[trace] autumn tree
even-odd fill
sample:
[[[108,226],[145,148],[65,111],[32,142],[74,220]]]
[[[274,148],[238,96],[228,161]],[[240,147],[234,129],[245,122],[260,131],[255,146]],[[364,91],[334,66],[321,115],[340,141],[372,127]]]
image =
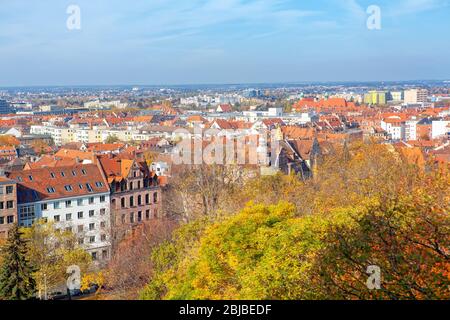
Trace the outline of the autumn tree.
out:
[[[103,270],[101,276],[90,275],[85,281],[89,280],[98,284],[100,278],[102,283],[107,289],[107,293],[115,298],[128,299],[134,299],[138,297],[138,293],[146,284],[152,273],[153,267],[149,260],[149,257],[153,248],[170,238],[170,236],[176,224],[172,221],[168,220],[152,220],[140,225],[120,243],[111,260],[105,270]]]
[[[64,284],[67,277],[66,271],[68,266],[75,265],[80,267],[82,273],[86,272],[91,266],[91,257],[86,251],[79,247],[75,235],[70,231],[56,230],[53,223],[47,222],[41,219],[35,222],[32,227],[24,229],[24,237],[27,241],[27,245],[28,249],[27,256],[30,261],[37,271],[33,272],[33,278],[35,279],[39,296],[42,297],[45,290],[51,290],[59,285]]]

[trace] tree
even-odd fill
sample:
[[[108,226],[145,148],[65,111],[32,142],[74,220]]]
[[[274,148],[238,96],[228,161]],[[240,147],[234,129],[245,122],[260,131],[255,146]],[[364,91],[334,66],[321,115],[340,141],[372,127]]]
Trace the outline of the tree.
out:
[[[91,257],[86,251],[79,247],[75,235],[70,231],[60,231],[55,229],[53,223],[47,222],[41,219],[35,222],[32,227],[24,229],[24,238],[29,241],[27,243],[28,250],[27,255],[32,264],[38,270],[33,273],[33,277],[37,285],[38,293],[39,297],[42,297],[44,293],[64,283],[67,277],[66,271],[68,266],[75,265],[80,267],[82,273],[88,271],[91,266]]]
[[[153,248],[170,238],[171,233],[175,226],[174,221],[164,220],[151,220],[140,225],[120,243],[107,267],[103,273],[102,282],[108,289],[108,294],[116,298],[135,299],[138,295],[139,291],[145,286],[152,273],[153,268],[148,258]],[[91,276],[84,281],[98,282],[93,280]]]
[[[108,135],[107,139],[106,137],[105,143],[110,144],[116,143],[120,142],[120,139],[115,135]]]
[[[32,298],[35,291],[35,282],[32,276],[33,270],[31,265],[27,258],[27,251],[26,242],[21,238],[22,234],[17,225],[14,225],[9,233],[7,242],[3,249],[4,253],[4,259],[0,269],[0,298],[8,300],[26,300]]]

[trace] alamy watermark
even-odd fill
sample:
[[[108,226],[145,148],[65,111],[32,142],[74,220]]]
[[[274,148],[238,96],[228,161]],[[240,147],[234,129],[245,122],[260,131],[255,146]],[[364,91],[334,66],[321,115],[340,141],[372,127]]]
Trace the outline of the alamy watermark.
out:
[[[366,12],[369,16],[366,24],[368,29],[371,30],[381,30],[382,24],[381,13],[381,9],[379,6],[375,5],[371,5],[367,8]]]
[[[69,5],[66,10],[66,12],[69,16],[66,21],[66,25],[67,29],[71,31],[76,30],[80,30],[81,28],[81,8],[77,5]]]

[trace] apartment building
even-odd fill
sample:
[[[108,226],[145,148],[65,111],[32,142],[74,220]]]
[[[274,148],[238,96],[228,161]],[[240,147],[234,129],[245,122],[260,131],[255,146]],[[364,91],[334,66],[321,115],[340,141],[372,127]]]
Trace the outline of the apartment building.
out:
[[[11,228],[13,224],[18,222],[17,209],[17,187],[16,182],[12,180],[2,176],[0,176],[0,239],[4,239],[7,238],[9,229]]]
[[[113,241],[120,241],[124,235],[133,230],[133,228],[139,224],[152,219],[157,219],[162,217],[162,206],[161,189],[158,183],[158,178],[156,174],[151,171],[145,162],[139,162],[134,159],[124,159],[110,156],[105,156],[99,157],[99,162],[104,171],[105,176],[110,186],[111,194],[111,213],[113,236]]]
[[[428,95],[428,91],[425,89],[412,89],[404,91],[404,103],[407,104],[414,104],[423,103],[427,102]]]
[[[110,190],[107,182],[100,167],[94,164],[76,164],[78,165],[55,167],[47,167],[29,170],[12,172],[9,177],[17,183],[18,215],[19,224],[26,227],[31,225],[38,219],[54,222],[57,229],[72,232],[77,236],[79,245],[92,255],[94,260],[100,261],[109,260],[111,247],[110,238],[111,234],[110,215]]]

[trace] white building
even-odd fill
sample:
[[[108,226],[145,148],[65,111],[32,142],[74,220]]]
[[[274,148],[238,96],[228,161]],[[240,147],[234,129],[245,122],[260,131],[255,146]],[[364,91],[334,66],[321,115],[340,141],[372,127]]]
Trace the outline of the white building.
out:
[[[405,90],[404,93],[404,103],[407,104],[416,104],[423,103],[427,102],[428,96],[428,91],[425,89],[411,89],[409,90]]]
[[[438,138],[449,134],[450,132],[450,121],[448,120],[433,120],[432,123],[432,129],[431,136],[432,134],[432,139]]]
[[[111,246],[110,239],[111,232],[110,213],[110,192],[108,183],[104,178],[100,168],[94,164],[81,164],[67,167],[44,168],[13,172],[9,177],[17,182],[18,190],[18,206],[19,222],[21,226],[29,227],[38,219],[44,219],[55,224],[57,230],[73,232],[78,240],[78,244],[93,256],[94,260],[100,261],[109,259]]]

